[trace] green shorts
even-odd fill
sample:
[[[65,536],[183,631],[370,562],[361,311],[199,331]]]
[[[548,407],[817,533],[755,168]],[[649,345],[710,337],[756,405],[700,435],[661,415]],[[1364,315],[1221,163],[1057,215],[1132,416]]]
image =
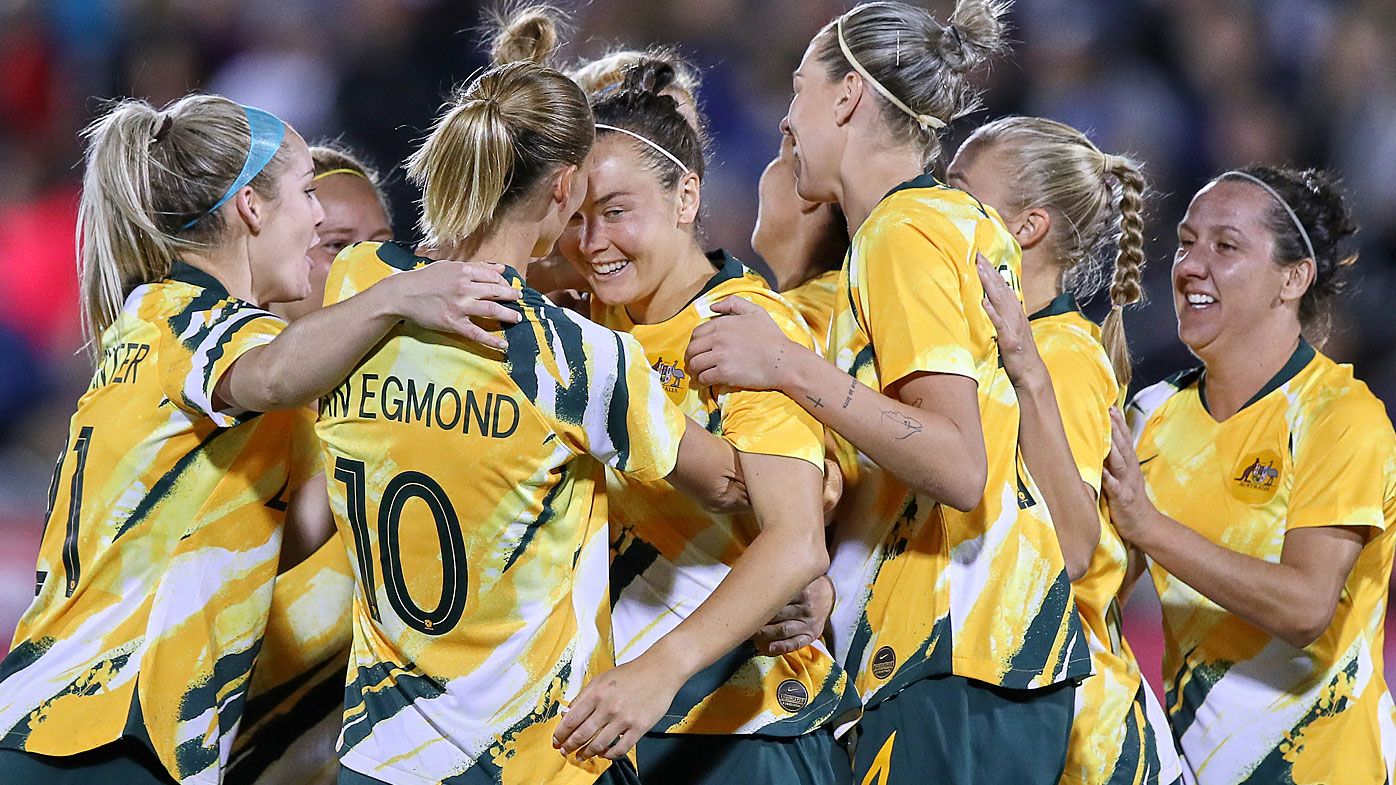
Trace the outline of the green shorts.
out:
[[[641,785],[632,765],[628,759],[622,759],[615,762],[595,781],[595,785]],[[383,785],[379,780],[341,766],[337,785]],[[481,785],[491,784],[495,781],[488,774],[478,779]],[[475,783],[477,779],[470,779],[467,783]]]
[[[1005,689],[956,676],[942,676],[915,681],[900,692],[865,711],[856,728],[854,748],[854,782],[860,785],[921,785],[928,782],[949,785],[1056,785],[1063,774],[1074,711],[1074,683],[1065,683],[1034,690]]]
[[[636,757],[642,785],[771,785],[851,785],[851,766],[846,750],[833,738],[832,729],[823,728],[792,738],[747,735],[647,734],[636,744]]]
[[[70,756],[48,756],[12,749],[0,749],[0,782],[4,785],[172,785],[176,782],[151,750],[137,740],[124,738],[89,751]]]

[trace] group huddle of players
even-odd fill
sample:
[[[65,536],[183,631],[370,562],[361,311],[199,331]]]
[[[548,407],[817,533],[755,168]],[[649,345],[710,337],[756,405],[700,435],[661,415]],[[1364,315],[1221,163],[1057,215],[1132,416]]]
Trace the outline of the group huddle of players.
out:
[[[1052,119],[1013,116],[986,123],[943,161],[940,132],[978,104],[969,73],[1006,49],[1003,0],[959,0],[948,20],[904,2],[862,3],[822,27],[796,65],[780,151],[763,174],[753,246],[774,273],[770,282],[701,239],[706,136],[698,73],[670,50],[620,51],[580,65],[550,64],[558,39],[551,10],[528,7],[500,20],[489,66],[455,91],[405,169],[422,193],[418,243],[394,242],[377,171],[343,148],[312,147],[274,115],[211,95],[189,95],[160,110],[137,100],[118,103],[90,126],[78,228],[83,309],[95,368],[54,471],[33,601],[0,668],[0,783],[263,783],[774,785],[1387,783],[1396,767],[1396,710],[1383,679],[1382,633],[1396,534],[1396,438],[1383,406],[1350,371],[1317,351],[1356,229],[1334,181],[1322,171],[1257,166],[1221,172],[1196,193],[1180,226],[1171,279],[1179,336],[1202,365],[1125,398],[1132,381],[1122,311],[1143,297],[1145,181],[1138,165]],[[1120,631],[1120,607],[1147,570],[1163,602],[1165,699],[1160,706]],[[1112,308],[1100,326],[1076,300],[1106,290]]]

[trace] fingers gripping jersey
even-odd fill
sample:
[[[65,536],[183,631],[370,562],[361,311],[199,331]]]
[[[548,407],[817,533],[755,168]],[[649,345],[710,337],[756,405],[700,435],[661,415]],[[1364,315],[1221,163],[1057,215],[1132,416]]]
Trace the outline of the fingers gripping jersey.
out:
[[[608,473],[608,498],[615,553],[612,570],[617,657],[620,662],[632,661],[689,616],[713,592],[761,529],[753,515],[714,515],[663,480],[644,480],[612,471]],[[814,339],[796,311],[766,286],[765,282],[730,256],[713,255],[720,268],[698,296],[674,317],[657,324],[637,325],[628,318],[624,307],[598,308],[597,318],[603,325],[632,334],[643,345],[649,362],[659,372],[668,395],[685,413],[744,452],[798,458],[823,469],[823,427],[791,399],[778,392],[733,391],[714,395],[711,388],[691,385],[683,360],[692,330],[714,316],[710,306],[730,296],[741,296],[766,310],[790,339],[811,349]],[[682,688],[655,731],[670,733],[801,735],[832,719],[848,690],[847,680],[824,645],[820,642],[780,657],[759,656],[750,645],[741,646],[695,676]]]
[[[11,653],[0,666],[0,727],[4,746],[52,756],[71,756],[127,735],[146,738],[168,770],[182,782],[217,782],[241,714],[249,675],[261,643],[276,570],[286,501],[318,466],[309,411],[249,415],[213,409],[213,391],[223,372],[249,349],[269,342],[285,326],[277,317],[231,297],[213,277],[178,262],[167,280],[138,287],[129,295],[116,322],[103,333],[101,362],[71,421],[68,442],[56,469],[38,567],[38,596],[19,624]]]
[[[320,424],[333,513],[358,581],[354,599],[354,635],[340,749],[345,767],[399,785],[444,781],[592,783],[608,763],[602,759],[579,765],[551,748],[550,739],[562,708],[592,675],[614,665],[610,626],[604,466],[656,480],[672,471],[684,426],[636,342],[553,305],[509,270],[509,281],[522,290],[521,323],[506,328],[507,354],[413,327],[400,326],[322,403]],[[325,300],[340,301],[395,272],[431,263],[398,245],[369,243],[346,249],[332,267]]]
[[[1365,528],[1369,536],[1346,582],[1328,629],[1311,645],[1298,650],[1223,609],[1154,563],[1150,569],[1164,609],[1166,706],[1185,761],[1201,785],[1236,785],[1240,783],[1321,783],[1340,785],[1388,781],[1396,764],[1396,711],[1384,680],[1382,646],[1390,574],[1396,540],[1396,437],[1380,401],[1350,372],[1302,342],[1287,365],[1238,413],[1218,424],[1205,408],[1205,377],[1198,369],[1139,392],[1129,412],[1139,431],[1138,454],[1151,499],[1160,511],[1222,546],[1272,562],[1279,562],[1286,533],[1304,527],[1344,526]]]
[[[835,303],[837,299],[840,270],[831,270],[815,277],[798,286],[781,293],[781,297],[797,310],[809,326],[821,354],[827,353],[829,325],[833,315]]]
[[[1116,599],[1128,570],[1128,554],[1124,542],[1109,520],[1108,509],[1101,499],[1101,536],[1085,573],[1071,585],[1089,644],[1093,672],[1075,691],[1075,712],[1063,781],[1069,785],[1170,784],[1181,776],[1181,766],[1167,725],[1151,723],[1148,709],[1157,701],[1143,680],[1135,656],[1122,636],[1120,609]],[[1082,479],[1100,499],[1102,470],[1111,445],[1110,407],[1116,405],[1120,393],[1111,363],[1100,341],[1100,329],[1082,313],[1074,297],[1066,292],[1029,317],[1033,337],[1051,377],[1068,441]]]
[[[832,622],[837,651],[866,704],[889,696],[917,678],[950,673],[1005,687],[1032,688],[1087,675],[1089,658],[1057,539],[1044,505],[1017,455],[1018,406],[1014,391],[1000,364],[975,265],[975,253],[982,253],[1018,288],[1021,252],[996,216],[968,195],[925,177],[905,183],[882,200],[857,232],[844,267],[829,343],[834,364],[877,391],[917,373],[957,374],[976,381],[988,461],[987,487],[981,505],[965,514],[911,491],[906,484],[847,446],[838,455],[846,480],[846,501],[840,512],[830,574],[837,586],[838,602]]]

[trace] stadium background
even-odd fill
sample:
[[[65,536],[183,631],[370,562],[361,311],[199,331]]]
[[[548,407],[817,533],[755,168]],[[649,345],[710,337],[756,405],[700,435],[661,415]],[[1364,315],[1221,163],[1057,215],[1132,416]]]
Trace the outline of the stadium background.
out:
[[[340,137],[390,172],[422,137],[446,92],[485,62],[480,43],[483,5],[475,0],[0,0],[0,653],[33,593],[34,565],[50,473],[70,413],[90,374],[80,343],[72,241],[82,151],[78,131],[111,96],[141,96],[159,106],[191,90],[213,91],[278,113],[311,141]],[[1288,162],[1332,167],[1342,175],[1361,223],[1362,260],[1325,351],[1350,363],[1389,406],[1396,396],[1396,181],[1396,5],[1388,0],[1020,0],[1012,16],[1014,51],[984,74],[987,108],[954,124],[947,151],[978,122],[1007,113],[1040,114],[1087,130],[1103,149],[1143,160],[1152,188],[1147,306],[1128,317],[1138,380],[1148,383],[1193,363],[1176,338],[1167,274],[1176,224],[1190,195],[1212,174],[1238,164]],[[575,27],[561,60],[597,55],[612,46],[674,43],[703,70],[702,104],[710,119],[713,145],[704,196],[707,245],[725,247],[755,264],[749,245],[759,173],[776,149],[792,71],[812,33],[850,4],[831,0],[559,0]],[[1160,646],[1156,601],[1146,581],[1127,609],[1127,635],[1156,686]],[[399,237],[412,235],[413,191],[397,172],[389,180]],[[923,0],[945,16],[950,0]]]

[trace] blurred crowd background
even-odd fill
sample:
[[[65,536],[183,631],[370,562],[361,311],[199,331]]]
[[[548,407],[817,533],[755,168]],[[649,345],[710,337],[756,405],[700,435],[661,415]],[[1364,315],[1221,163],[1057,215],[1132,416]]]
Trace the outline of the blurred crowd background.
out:
[[[192,90],[214,92],[276,112],[311,141],[334,138],[354,146],[385,171],[393,171],[421,139],[448,90],[485,63],[486,4],[475,0],[0,0],[0,652],[29,600],[50,472],[75,402],[91,375],[80,337],[73,243],[82,143],[79,131],[112,96],[136,96],[160,106]],[[1215,172],[1252,162],[1331,167],[1340,174],[1361,222],[1361,259],[1325,350],[1355,367],[1389,407],[1396,395],[1396,223],[1396,4],[1388,0],[1019,0],[1011,18],[1015,49],[985,72],[986,108],[952,127],[947,151],[976,124],[1007,113],[1046,115],[1087,130],[1104,150],[1142,159],[1151,185],[1149,304],[1129,316],[1129,335],[1139,362],[1135,377],[1146,384],[1193,363],[1176,338],[1167,273],[1177,224],[1189,196]],[[778,123],[789,101],[790,75],[812,34],[852,3],[841,0],[556,0],[575,25],[558,57],[564,63],[618,46],[673,43],[703,70],[702,104],[710,119],[713,143],[705,199],[707,240],[758,266],[748,242],[756,210],[756,179],[779,145]],[[1157,673],[1158,625],[1147,586],[1130,605],[1128,633],[1149,672]],[[399,237],[412,236],[415,195],[398,172],[390,185]],[[920,0],[947,16],[951,0]]]

